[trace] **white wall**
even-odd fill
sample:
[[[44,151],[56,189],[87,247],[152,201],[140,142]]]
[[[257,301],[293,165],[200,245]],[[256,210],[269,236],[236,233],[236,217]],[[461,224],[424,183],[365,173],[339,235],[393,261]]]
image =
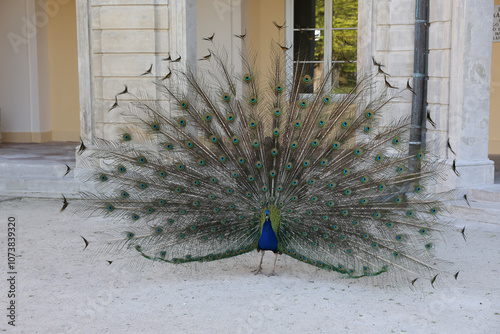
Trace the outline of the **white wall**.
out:
[[[0,1],[0,106],[2,114],[1,131],[8,134],[4,136],[4,140],[25,141],[42,141],[42,133],[50,131],[50,102],[47,96],[45,86],[48,81],[48,61],[47,28],[34,0]],[[42,96],[38,93],[41,86]],[[39,19],[38,23],[34,23],[35,19]],[[42,69],[39,74],[38,68]]]
[[[235,34],[243,34],[248,31],[248,2],[243,0],[232,0],[228,1],[210,0],[196,0],[196,7],[197,57],[199,59],[208,54],[208,48],[219,50],[222,48],[228,53],[228,59],[236,66],[235,71],[240,71],[241,67],[241,58],[240,56],[241,42],[238,38],[234,37]],[[215,33],[213,43],[202,39],[210,36]],[[201,66],[203,69],[203,62],[198,62]]]

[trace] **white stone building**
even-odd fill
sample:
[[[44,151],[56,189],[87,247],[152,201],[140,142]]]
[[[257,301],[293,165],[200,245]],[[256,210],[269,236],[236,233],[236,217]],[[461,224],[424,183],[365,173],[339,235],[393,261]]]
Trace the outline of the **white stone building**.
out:
[[[226,47],[233,62],[238,67],[240,40],[233,35],[246,33],[250,44],[257,53],[257,65],[265,68],[268,57],[267,51],[272,39],[278,40],[278,31],[271,22],[286,23],[286,45],[293,43],[294,0],[18,0],[0,2],[0,90],[1,130],[4,142],[33,142],[83,140],[89,144],[94,137],[106,136],[123,121],[107,110],[114,104],[116,94],[126,85],[132,90],[146,86],[151,77],[141,75],[152,65],[155,74],[166,74],[168,63],[161,60],[169,55],[193,63],[206,53],[206,41],[201,40],[215,32],[218,42]],[[451,186],[469,187],[494,183],[494,166],[487,154],[500,154],[500,119],[500,100],[497,96],[500,78],[500,43],[493,43],[494,58],[492,63],[492,33],[494,4],[500,5],[500,0],[430,0],[428,58],[428,83],[427,104],[437,128],[428,126],[428,139],[437,139],[442,143],[438,150],[439,155],[450,164],[455,160],[462,177],[453,180]],[[370,68],[373,58],[387,66],[383,69],[391,75],[391,82],[404,88],[407,80],[413,76],[415,9],[416,0],[358,0],[357,57],[358,68]],[[391,108],[401,114],[410,113],[412,103],[410,94]],[[318,0],[328,10],[341,0]],[[448,140],[456,153],[456,157],[445,147]]]

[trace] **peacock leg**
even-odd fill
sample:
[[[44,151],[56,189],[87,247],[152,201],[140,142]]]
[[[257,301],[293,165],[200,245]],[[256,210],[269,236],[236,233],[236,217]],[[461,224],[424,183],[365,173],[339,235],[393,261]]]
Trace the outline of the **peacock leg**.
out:
[[[255,274],[257,274],[261,273],[262,269],[262,265],[263,259],[265,252],[266,251],[262,250],[262,255],[259,263],[258,266],[253,272],[255,272]]]
[[[276,267],[276,262],[278,254],[279,253],[274,253],[274,258],[273,269],[271,273],[270,272],[269,276],[274,276],[276,275],[275,271]]]

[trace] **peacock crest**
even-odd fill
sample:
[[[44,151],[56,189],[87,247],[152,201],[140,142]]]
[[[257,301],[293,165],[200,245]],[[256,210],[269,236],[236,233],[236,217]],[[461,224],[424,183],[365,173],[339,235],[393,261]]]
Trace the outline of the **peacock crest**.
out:
[[[176,264],[195,261],[202,262],[224,259],[256,250],[273,251],[326,270],[335,271],[350,277],[374,276],[387,272],[410,279],[421,276],[433,278],[439,271],[433,258],[434,242],[447,227],[437,219],[443,205],[426,191],[427,185],[439,175],[436,160],[431,154],[421,151],[413,155],[408,155],[409,121],[406,117],[388,122],[381,115],[390,99],[387,89],[378,87],[372,74],[360,75],[353,90],[344,95],[332,94],[335,68],[324,74],[323,79],[313,79],[307,66],[288,57],[287,49],[277,44],[272,49],[272,68],[267,76],[257,71],[251,57],[242,52],[242,70],[239,74],[230,66],[225,52],[214,47],[210,39],[209,55],[203,58],[203,72],[170,59],[169,73],[156,77],[155,87],[161,98],[131,93],[127,88],[121,94],[128,94],[134,102],[126,104],[116,99],[109,113],[121,113],[126,123],[116,138],[110,140],[98,139],[84,152],[88,177],[95,185],[96,192],[83,194],[85,212],[121,221],[124,227],[118,247],[134,249],[148,259]]]

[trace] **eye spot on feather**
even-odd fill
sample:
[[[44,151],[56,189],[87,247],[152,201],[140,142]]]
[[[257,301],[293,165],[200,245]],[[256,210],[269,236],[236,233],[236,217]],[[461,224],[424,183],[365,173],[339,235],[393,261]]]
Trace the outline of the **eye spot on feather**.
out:
[[[224,93],[222,96],[222,100],[225,102],[229,102],[231,98],[229,94],[228,93]]]
[[[249,74],[245,74],[243,77],[243,81],[247,83],[250,83],[252,80],[252,76]]]
[[[186,119],[182,118],[178,120],[178,124],[180,127],[184,127],[188,124],[187,123]]]
[[[123,140],[126,141],[130,141],[131,139],[131,135],[127,133],[126,133],[122,135]]]

